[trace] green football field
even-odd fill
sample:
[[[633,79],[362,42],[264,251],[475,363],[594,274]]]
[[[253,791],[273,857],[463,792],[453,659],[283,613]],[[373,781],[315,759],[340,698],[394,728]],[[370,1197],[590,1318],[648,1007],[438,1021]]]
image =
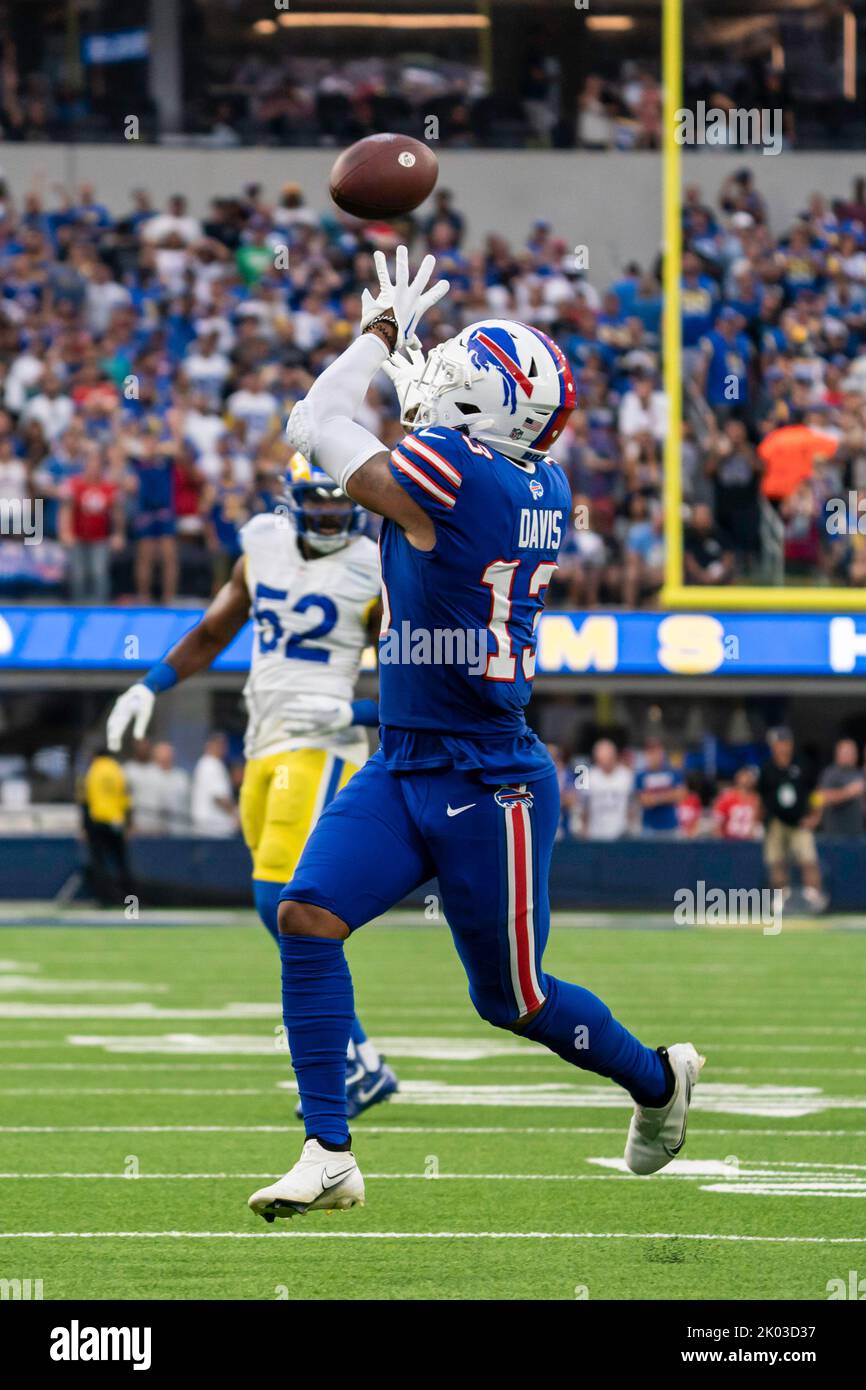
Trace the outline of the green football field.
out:
[[[110,926],[81,911],[63,926],[7,925],[0,933],[0,1279],[40,1281],[44,1299],[493,1299],[658,1298],[827,1299],[828,1282],[866,1273],[866,1052],[862,1018],[866,936],[843,919],[787,927],[777,937],[738,929],[673,930],[653,919],[559,917],[545,961],[548,969],[595,989],[649,1043],[691,1040],[708,1055],[683,1157],[653,1179],[631,1177],[621,1163],[629,1102],[614,1086],[568,1066],[540,1048],[477,1020],[446,928],[402,915],[363,931],[348,947],[360,1013],[401,1078],[401,1094],[355,1123],[355,1149],[367,1182],[367,1205],[345,1213],[319,1213],[268,1227],[246,1209],[248,1193],[292,1165],[301,1143],[290,1069],[279,1023],[277,952],[251,914],[157,913],[158,925]]]

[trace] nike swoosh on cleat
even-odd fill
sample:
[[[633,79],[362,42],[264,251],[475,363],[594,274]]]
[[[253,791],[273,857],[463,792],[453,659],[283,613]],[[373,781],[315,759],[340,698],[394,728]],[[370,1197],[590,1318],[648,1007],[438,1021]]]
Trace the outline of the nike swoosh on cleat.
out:
[[[478,803],[470,803],[469,804],[456,808],[451,808],[450,803],[447,807],[446,812],[449,818],[460,814],[466,810],[473,807]]]
[[[671,1158],[676,1157],[684,1145],[686,1136],[688,1117],[688,1112],[691,1096],[691,1081],[687,1072],[686,1077],[686,1110],[680,1138],[678,1143],[675,1147],[671,1148],[664,1146],[665,1151]]]
[[[357,1099],[362,1104],[366,1104],[378,1094],[381,1089],[385,1086],[387,1078],[383,1077],[368,1091],[359,1090]]]
[[[322,1178],[322,1190],[327,1191],[335,1186],[353,1171],[354,1164],[340,1171],[336,1175],[331,1173],[326,1168]]]

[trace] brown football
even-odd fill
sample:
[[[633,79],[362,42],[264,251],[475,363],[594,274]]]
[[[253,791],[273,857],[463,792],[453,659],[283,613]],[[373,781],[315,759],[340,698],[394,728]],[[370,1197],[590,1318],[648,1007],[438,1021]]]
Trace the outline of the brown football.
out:
[[[433,190],[438,176],[438,160],[429,146],[413,138],[391,133],[383,133],[367,137],[353,144],[339,155],[331,171],[329,189],[334,202],[347,213],[363,219],[387,218],[410,212],[419,206]]]

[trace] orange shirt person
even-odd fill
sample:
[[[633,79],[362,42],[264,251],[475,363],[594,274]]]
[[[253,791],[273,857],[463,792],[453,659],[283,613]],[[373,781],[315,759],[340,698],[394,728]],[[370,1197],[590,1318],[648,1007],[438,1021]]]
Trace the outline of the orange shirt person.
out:
[[[794,493],[803,481],[811,478],[816,458],[831,457],[836,451],[838,442],[835,437],[806,424],[790,424],[774,430],[764,438],[757,451],[765,466],[761,486],[762,494],[771,501],[781,501]]]

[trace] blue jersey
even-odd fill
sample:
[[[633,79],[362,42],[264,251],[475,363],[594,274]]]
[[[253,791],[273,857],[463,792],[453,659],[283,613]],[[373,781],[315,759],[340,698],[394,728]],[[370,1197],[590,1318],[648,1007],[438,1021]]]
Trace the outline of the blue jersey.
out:
[[[547,751],[526,725],[524,710],[532,691],[538,623],[570,515],[571,493],[564,472],[550,460],[524,468],[455,429],[434,426],[409,435],[391,454],[391,474],[436,523],[436,544],[429,552],[412,547],[399,525],[386,520],[381,535],[384,616],[380,646],[380,712],[385,761],[392,771],[448,766],[479,771],[485,781],[533,780],[550,773]]]

